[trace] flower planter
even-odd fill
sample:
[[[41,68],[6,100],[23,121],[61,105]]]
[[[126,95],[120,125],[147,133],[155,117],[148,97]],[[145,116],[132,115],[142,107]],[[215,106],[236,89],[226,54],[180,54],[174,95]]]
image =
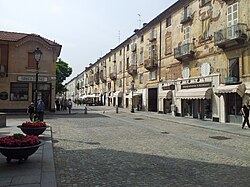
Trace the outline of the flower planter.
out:
[[[7,157],[7,162],[10,162],[12,158],[13,159],[19,159],[19,163],[22,160],[27,160],[29,156],[35,153],[40,146],[44,145],[44,141],[42,140],[40,140],[40,143],[36,145],[21,147],[6,147],[0,146],[0,153]]]
[[[27,135],[35,135],[37,136],[43,133],[49,126],[39,127],[25,127],[21,125],[18,125],[20,126],[16,126],[21,129],[23,133],[25,133]]]

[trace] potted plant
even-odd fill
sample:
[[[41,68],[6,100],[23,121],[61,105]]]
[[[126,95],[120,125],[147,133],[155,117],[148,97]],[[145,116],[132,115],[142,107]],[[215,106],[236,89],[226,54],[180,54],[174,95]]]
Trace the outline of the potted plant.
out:
[[[13,135],[0,138],[0,153],[7,157],[7,162],[10,162],[12,158],[13,159],[19,159],[19,163],[22,159],[27,160],[29,156],[36,152],[36,151],[40,146],[44,144],[44,141],[38,139],[38,136],[28,135],[19,134],[15,134]]]
[[[22,130],[22,132],[28,135],[35,135],[37,136],[41,134],[45,131],[47,127],[49,127],[47,124],[46,126],[46,122],[42,121],[35,121],[33,122],[27,121],[23,123],[21,124],[23,125],[16,126]]]

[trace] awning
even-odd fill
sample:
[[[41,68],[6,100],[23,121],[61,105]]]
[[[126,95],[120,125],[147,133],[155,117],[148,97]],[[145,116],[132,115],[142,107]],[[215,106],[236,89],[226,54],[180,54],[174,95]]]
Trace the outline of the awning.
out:
[[[123,92],[119,91],[115,91],[117,92],[114,92],[113,97],[122,97]]]
[[[245,85],[243,84],[240,84],[236,85],[226,85],[220,86],[214,89],[215,94],[219,96],[223,95],[221,94],[230,93],[236,93],[242,97],[243,97],[243,96],[245,92]]]
[[[142,95],[142,93],[140,92],[133,92],[133,97]],[[129,93],[129,94],[124,97],[128,98],[132,98],[132,92]]]
[[[172,99],[172,91],[170,90],[166,91],[161,91],[159,94],[160,99],[161,98]]]
[[[98,98],[99,96],[94,95],[96,94],[92,94],[90,95],[84,95],[79,98],[81,99],[94,98]]]
[[[177,98],[186,99],[211,99],[212,92],[212,88],[196,88],[194,89],[183,89],[177,92],[176,95]]]

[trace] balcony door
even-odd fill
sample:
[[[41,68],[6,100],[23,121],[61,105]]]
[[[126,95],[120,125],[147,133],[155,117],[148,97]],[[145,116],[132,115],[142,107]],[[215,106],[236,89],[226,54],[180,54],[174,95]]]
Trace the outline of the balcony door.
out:
[[[229,77],[232,77],[234,81],[232,82],[239,82],[239,58],[232,58],[234,59],[229,59]]]

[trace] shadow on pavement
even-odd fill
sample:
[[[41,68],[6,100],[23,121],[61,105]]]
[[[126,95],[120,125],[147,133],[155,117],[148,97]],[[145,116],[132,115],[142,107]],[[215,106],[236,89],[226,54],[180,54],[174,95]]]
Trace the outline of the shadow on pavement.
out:
[[[191,160],[143,154],[104,149],[98,148],[98,144],[89,149],[83,150],[67,150],[57,147],[55,143],[54,149],[57,183],[60,187],[66,185],[66,182],[85,186],[159,186],[223,186],[248,186],[250,169],[249,167],[243,167],[203,162]],[[66,178],[68,179],[63,181],[62,179]]]

